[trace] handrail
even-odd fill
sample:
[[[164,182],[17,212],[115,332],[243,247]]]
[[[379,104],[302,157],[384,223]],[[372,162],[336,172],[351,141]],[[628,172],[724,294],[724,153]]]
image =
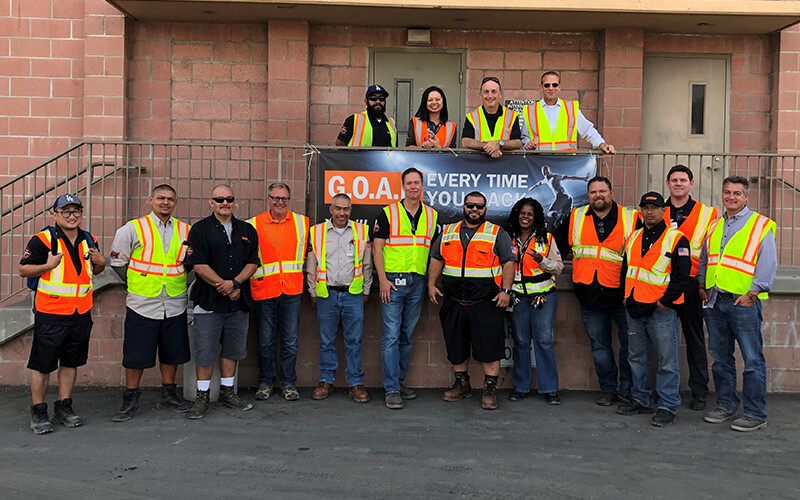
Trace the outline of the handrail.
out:
[[[54,161],[56,161],[62,157],[78,149],[82,146],[87,144],[87,142],[80,142],[61,153],[50,158],[12,179],[4,184],[0,185],[0,191],[11,185],[19,180],[32,174]]]

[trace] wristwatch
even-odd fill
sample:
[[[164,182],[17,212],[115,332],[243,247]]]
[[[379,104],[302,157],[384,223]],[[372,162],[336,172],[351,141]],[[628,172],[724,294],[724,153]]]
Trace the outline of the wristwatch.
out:
[[[755,293],[751,291],[748,291],[746,295],[754,302],[758,300],[758,294]]]
[[[505,293],[511,296],[512,290],[507,288],[503,288],[502,290],[501,288],[501,292]]]
[[[241,285],[236,279],[232,279],[233,287],[235,289],[240,289]]]
[[[501,148],[504,147],[505,142],[502,140],[501,139],[498,143]]]

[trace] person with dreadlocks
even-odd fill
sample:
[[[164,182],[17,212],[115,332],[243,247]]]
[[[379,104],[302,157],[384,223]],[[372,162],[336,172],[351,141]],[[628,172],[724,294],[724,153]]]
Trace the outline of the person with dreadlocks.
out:
[[[532,198],[527,197],[519,200],[512,209],[507,224],[517,258],[515,275],[512,290],[515,300],[512,315],[512,324],[514,343],[513,391],[510,401],[520,401],[526,397],[531,388],[531,342],[533,342],[536,362],[538,393],[543,395],[548,404],[555,405],[561,404],[558,394],[558,375],[553,346],[553,325],[558,304],[558,297],[555,286],[555,276],[561,273],[564,266],[553,235],[546,231],[544,212],[540,203]]]

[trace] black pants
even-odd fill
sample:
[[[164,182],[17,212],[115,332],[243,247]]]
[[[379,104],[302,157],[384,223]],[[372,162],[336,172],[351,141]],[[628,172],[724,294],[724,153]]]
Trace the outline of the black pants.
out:
[[[695,277],[691,277],[684,293],[684,303],[676,307],[684,335],[689,371],[689,386],[694,396],[703,398],[707,395],[709,378],[707,354],[702,319],[702,303],[698,295],[698,282]]]

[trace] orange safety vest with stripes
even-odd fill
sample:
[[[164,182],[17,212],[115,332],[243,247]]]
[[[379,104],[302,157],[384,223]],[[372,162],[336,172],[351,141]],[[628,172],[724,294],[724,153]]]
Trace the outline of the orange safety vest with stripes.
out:
[[[437,132],[433,137],[438,142],[441,147],[449,147],[455,134],[457,126],[453,121],[447,121],[444,127],[440,126]],[[412,121],[414,130],[414,134],[416,146],[422,146],[423,143],[431,137],[429,134],[427,121],[421,119],[417,117],[412,117]]]
[[[149,215],[127,222],[133,225],[139,240],[139,246],[132,251],[127,270],[127,286],[130,293],[146,297],[158,297],[165,286],[168,297],[175,297],[185,292],[187,288],[184,263],[188,247],[186,243],[190,229],[190,225],[172,217],[173,232],[168,251],[164,252],[160,233],[153,218]]]
[[[250,279],[251,291],[254,300],[264,300],[277,297],[283,294],[290,295],[297,295],[303,292],[303,265],[308,242],[309,218],[288,210],[285,219],[279,224],[288,224],[280,248],[274,248],[268,234],[274,224],[269,210],[248,220],[258,233],[259,247],[259,266]]]
[[[366,111],[353,115],[354,122],[353,126],[354,130],[348,145],[352,147],[371,147],[373,144],[373,128]],[[397,130],[393,118],[387,117],[386,123],[391,137],[391,147],[397,147]]]
[[[390,227],[390,235],[383,246],[384,272],[426,274],[431,243],[435,232],[438,215],[437,211],[421,202],[422,211],[415,232],[412,232],[412,226],[406,210],[401,201],[383,207]]]
[[[689,240],[691,263],[692,263],[690,275],[693,277],[697,275],[699,264],[699,259],[703,242],[708,234],[708,230],[711,224],[718,216],[718,212],[716,208],[707,206],[697,201],[688,217],[676,228]],[[664,220],[668,226],[671,226],[670,206],[667,205]]]
[[[544,271],[532,256],[534,251],[544,256],[547,256],[553,241],[553,235],[547,232],[547,239],[544,244],[538,241],[531,240],[524,254],[520,255],[520,248],[517,243],[516,238],[512,240],[518,259],[516,264],[517,270],[512,288],[514,292],[525,295],[530,294],[543,293],[555,287],[555,278],[550,274]]]
[[[487,120],[482,105],[466,115],[467,119],[473,126],[475,133],[475,139],[481,142],[492,141],[509,140],[513,125],[518,119],[518,112],[510,109],[504,106],[499,106],[502,110],[502,114],[495,123],[494,130],[489,130]]]
[[[460,231],[463,221],[446,225],[441,238],[441,255],[444,261],[442,276],[451,278],[486,281],[495,283],[499,289],[502,285],[502,266],[494,252],[494,248],[500,226],[485,221],[478,229],[464,250],[461,240]],[[481,297],[460,297],[464,298],[483,298]]]
[[[567,101],[559,99],[562,103],[554,132],[551,127],[540,101],[527,105],[523,109],[524,122],[529,136],[536,146],[537,150],[544,151],[573,151],[577,150],[578,141],[577,120],[579,109],[579,101]]]
[[[80,274],[76,271],[75,266],[64,242],[59,238],[55,243],[57,247],[57,253],[62,253],[62,258],[58,266],[42,274],[38,282],[35,304],[36,310],[43,313],[62,315],[83,314],[91,310],[93,305],[92,290],[92,265],[89,259],[80,259]],[[50,251],[52,247],[50,231],[43,231],[35,234]],[[87,255],[90,247],[84,238],[79,245],[77,254],[81,256]]]
[[[660,300],[666,291],[671,280],[671,255],[675,250],[680,239],[684,235],[679,231],[668,226],[642,257],[642,239],[643,229],[636,230],[626,242],[627,268],[625,282],[625,298],[633,296],[634,301],[644,304],[653,304]],[[672,304],[680,304],[684,303],[684,295],[682,294]]]
[[[317,262],[316,271],[316,296],[324,298],[329,296],[327,285],[327,263],[326,254],[328,220],[312,227],[310,231],[310,239],[313,252]],[[363,262],[364,254],[368,249],[369,244],[368,235],[368,227],[364,224],[350,220],[350,224],[353,232],[354,256],[354,264],[353,279],[348,290],[351,294],[363,294]]]

